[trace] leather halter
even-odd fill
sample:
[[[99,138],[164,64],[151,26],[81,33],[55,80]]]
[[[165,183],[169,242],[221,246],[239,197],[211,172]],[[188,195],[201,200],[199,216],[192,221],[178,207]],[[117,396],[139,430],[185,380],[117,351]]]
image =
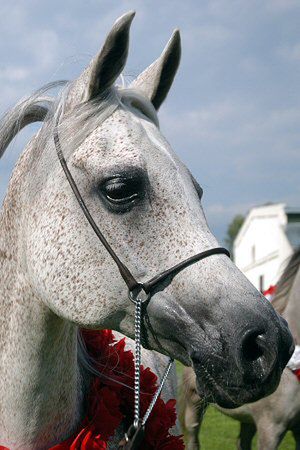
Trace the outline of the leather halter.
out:
[[[54,128],[54,140],[55,146],[59,160],[69,183],[82,210],[86,218],[97,236],[116,264],[121,275],[128,288],[131,300],[134,300],[139,293],[143,290],[146,294],[144,301],[149,301],[155,288],[164,283],[163,290],[170,284],[172,280],[180,271],[193,264],[212,255],[219,254],[224,254],[230,257],[230,254],[228,250],[222,247],[213,248],[196,254],[184,260],[155,276],[148,281],[143,283],[137,281],[129,269],[121,260],[110,245],[101,231],[95,222],[88,209],[78,189],[74,179],[69,170],[61,148],[58,132],[58,119],[56,125]]]
[[[170,370],[173,360],[171,357],[169,363],[166,369],[161,382],[153,398],[143,419],[140,421],[139,412],[140,390],[141,342],[143,338],[145,348],[148,347],[147,327],[149,329],[159,349],[163,352],[163,349],[154,331],[146,310],[148,304],[156,288],[163,290],[171,283],[173,279],[180,271],[194,263],[215,254],[224,254],[230,257],[228,250],[222,247],[218,247],[201,252],[184,260],[155,276],[145,283],[138,282],[126,265],[121,260],[114,251],[95,222],[88,209],[78,189],[74,179],[68,167],[61,148],[58,132],[58,116],[54,129],[54,140],[55,146],[59,160],[69,183],[82,210],[86,218],[97,236],[116,264],[122,277],[128,288],[129,292],[129,298],[135,305],[135,390],[135,406],[134,411],[135,419],[133,423],[125,434],[125,442],[121,441],[120,446],[124,450],[135,450],[140,449],[140,445],[143,439],[145,424],[159,395]],[[141,333],[141,327],[143,327],[143,333]],[[147,328],[144,323],[145,319]]]

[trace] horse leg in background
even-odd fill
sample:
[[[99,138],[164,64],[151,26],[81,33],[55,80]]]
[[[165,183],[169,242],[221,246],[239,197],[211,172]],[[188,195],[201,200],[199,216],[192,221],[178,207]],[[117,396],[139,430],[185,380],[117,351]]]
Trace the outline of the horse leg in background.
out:
[[[278,447],[284,436],[287,430],[280,424],[275,425],[267,421],[263,421],[257,424],[258,444],[258,450],[274,450],[278,449]]]
[[[254,423],[241,423],[240,428],[240,432],[237,444],[237,449],[240,450],[251,450],[252,446],[252,440],[256,432],[256,427]]]
[[[298,424],[298,427],[293,429],[292,430],[293,435],[296,442],[296,445],[295,450],[300,450],[300,424]]]
[[[206,405],[199,403],[197,404],[191,404],[187,405],[185,412],[185,429],[187,440],[187,450],[200,450],[201,446],[200,447],[200,442],[199,435],[202,422],[206,409]]]
[[[206,408],[206,405],[201,400],[197,392],[196,385],[196,379],[194,371],[191,367],[184,368],[181,383],[181,388],[179,404],[179,416],[182,429],[186,439],[186,450],[200,450],[200,446],[199,435],[200,429]]]

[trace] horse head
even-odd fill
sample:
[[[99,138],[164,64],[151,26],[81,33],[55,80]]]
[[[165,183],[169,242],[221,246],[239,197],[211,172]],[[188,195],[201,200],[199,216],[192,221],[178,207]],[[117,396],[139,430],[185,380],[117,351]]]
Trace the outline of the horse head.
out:
[[[26,265],[31,285],[37,295],[57,316],[78,326],[92,329],[107,328],[118,330],[130,337],[134,337],[134,305],[128,299],[127,288],[112,258],[98,240],[78,205],[58,161],[53,140],[54,128],[58,130],[61,147],[72,175],[88,209],[110,245],[138,280],[143,282],[165,269],[200,252],[216,247],[217,241],[208,228],[201,205],[202,189],[173,151],[160,131],[157,113],[171,86],[180,60],[180,35],[176,29],[161,56],[126,88],[114,85],[125,66],[128,50],[130,25],[135,14],[129,12],[117,20],[99,53],[80,77],[65,88],[53,111],[46,118],[43,128],[35,138],[38,156],[34,162],[34,173],[26,187],[33,194],[24,221]],[[200,395],[228,407],[255,400],[274,391],[293,349],[292,340],[287,325],[226,255],[220,254],[198,261],[182,270],[169,282],[155,289],[146,310],[156,337],[148,336],[151,348],[161,350],[195,369]]]

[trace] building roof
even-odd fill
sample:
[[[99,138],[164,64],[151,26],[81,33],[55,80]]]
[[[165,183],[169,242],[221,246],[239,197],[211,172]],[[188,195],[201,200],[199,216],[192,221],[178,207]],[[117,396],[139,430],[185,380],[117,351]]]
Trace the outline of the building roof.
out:
[[[241,228],[235,239],[234,244],[235,245],[239,243],[248,228],[249,225],[253,218],[258,217],[262,217],[272,215],[278,216],[278,218],[281,217],[280,223],[284,225],[283,229],[291,245],[294,249],[300,246],[300,207],[292,207],[287,205],[283,203],[269,203],[264,203],[266,204],[256,206],[250,209]]]
[[[300,214],[300,207],[293,207],[285,205],[284,209],[287,215],[288,214]]]

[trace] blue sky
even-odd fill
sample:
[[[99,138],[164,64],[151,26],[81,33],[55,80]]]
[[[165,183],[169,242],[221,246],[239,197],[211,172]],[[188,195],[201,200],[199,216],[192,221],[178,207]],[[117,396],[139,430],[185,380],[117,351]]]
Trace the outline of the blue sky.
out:
[[[0,78],[1,86],[0,109],[3,113],[19,99],[47,82],[58,79],[73,79],[80,73],[100,47],[114,20],[124,12],[134,9],[137,13],[132,26],[130,53],[125,73],[129,77],[134,77],[159,55],[175,27],[181,29],[183,52],[179,72],[168,98],[160,112],[161,129],[183,161],[188,165],[204,190],[204,208],[211,228],[220,240],[224,237],[227,225],[236,213],[245,213],[251,206],[271,201],[283,201],[292,206],[300,206],[300,0],[125,0],[121,1],[111,0],[12,0],[0,4]],[[22,147],[35,128],[31,127],[20,135],[0,162],[0,200],[3,197],[12,168]]]

